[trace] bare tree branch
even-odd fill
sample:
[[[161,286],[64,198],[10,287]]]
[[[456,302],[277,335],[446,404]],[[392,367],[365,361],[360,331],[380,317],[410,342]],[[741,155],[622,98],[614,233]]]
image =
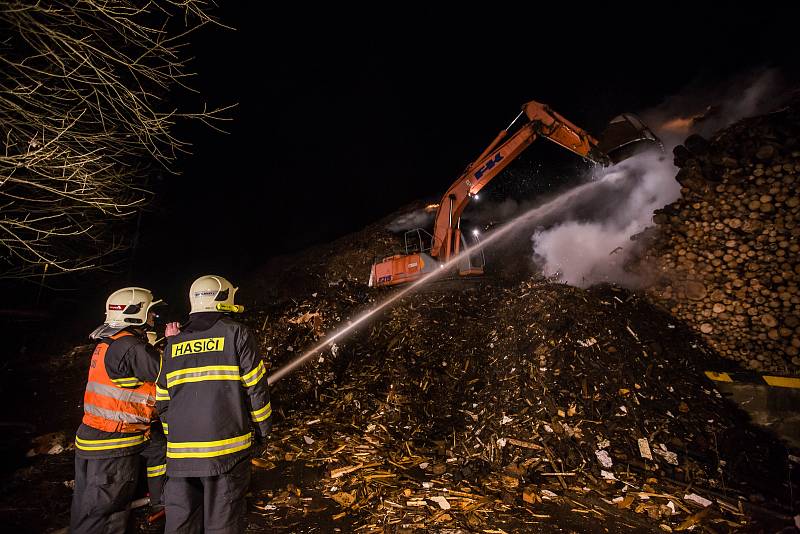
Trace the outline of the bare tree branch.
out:
[[[0,6],[0,27],[5,38],[0,44],[0,179],[0,279],[40,276],[45,263],[49,275],[99,268],[108,263],[108,256],[125,249],[129,240],[125,234],[128,219],[153,199],[146,185],[149,174],[158,168],[174,173],[177,156],[188,151],[189,144],[174,135],[175,124],[182,120],[198,121],[217,129],[228,108],[191,112],[165,107],[167,91],[175,87],[189,88],[185,81],[191,76],[184,51],[189,34],[208,24],[220,24],[208,14],[209,3],[199,0],[152,0],[148,2],[97,0],[56,0],[48,2],[10,1]]]

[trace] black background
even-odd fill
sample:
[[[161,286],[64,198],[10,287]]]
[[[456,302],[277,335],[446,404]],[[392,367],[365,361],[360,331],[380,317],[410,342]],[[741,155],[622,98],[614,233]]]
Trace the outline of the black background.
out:
[[[180,176],[154,172],[150,185],[158,192],[156,203],[142,214],[137,248],[115,274],[92,278],[92,305],[99,304],[111,290],[130,284],[153,288],[157,293],[180,299],[196,276],[213,272],[238,280],[270,257],[326,241],[363,227],[418,198],[437,199],[462,170],[529,100],[543,101],[588,131],[599,131],[614,114],[650,108],[691,83],[718,84],[748,70],[776,66],[788,73],[796,72],[796,10],[760,4],[758,9],[639,4],[634,8],[586,12],[577,4],[559,15],[488,3],[471,12],[459,7],[438,13],[410,4],[381,5],[370,11],[321,11],[308,4],[289,14],[266,2],[225,2],[215,13],[234,30],[207,26],[192,38],[195,95],[174,94],[175,104],[215,107],[235,103],[224,135],[197,124],[182,125],[177,133],[192,143],[193,154],[179,161]],[[534,157],[522,158],[521,166],[546,163],[553,153],[544,149]]]

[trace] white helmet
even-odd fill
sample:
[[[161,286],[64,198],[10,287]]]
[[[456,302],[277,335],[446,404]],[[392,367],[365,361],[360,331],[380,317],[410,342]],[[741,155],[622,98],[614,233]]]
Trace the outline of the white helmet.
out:
[[[234,304],[234,297],[238,288],[233,287],[231,283],[223,277],[215,275],[205,275],[195,280],[190,287],[189,296],[191,307],[190,313],[225,311],[236,311],[239,307]]]
[[[106,316],[104,324],[93,331],[90,337],[96,339],[113,335],[126,327],[143,325],[147,322],[148,314],[151,308],[162,300],[154,301],[151,291],[143,288],[129,287],[117,291],[111,294],[106,301]]]
[[[159,300],[154,302],[152,292],[144,288],[134,287],[128,287],[117,291],[111,294],[106,301],[106,316],[105,325],[113,327],[125,327],[135,325],[144,325],[147,321],[148,313],[153,305],[162,302]]]

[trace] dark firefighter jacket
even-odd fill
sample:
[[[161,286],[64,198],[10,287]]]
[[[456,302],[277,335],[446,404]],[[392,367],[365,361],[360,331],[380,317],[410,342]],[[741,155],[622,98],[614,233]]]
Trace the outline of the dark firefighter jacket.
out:
[[[145,382],[155,382],[158,374],[160,357],[156,349],[147,343],[145,334],[137,328],[129,328],[124,330],[132,334],[115,339],[103,338],[100,343],[109,343],[104,359],[106,373],[115,384],[123,388],[134,388]],[[109,432],[97,429],[82,423],[78,429],[76,439],[76,456],[84,458],[111,458],[140,453],[147,445],[148,438],[143,431],[133,432]]]
[[[217,312],[193,313],[180,334],[168,338],[156,387],[157,406],[167,437],[167,476],[188,477],[208,477],[227,473],[244,457],[249,456],[252,443],[267,436],[270,428],[271,410],[265,366],[259,355],[256,343],[246,327]]]

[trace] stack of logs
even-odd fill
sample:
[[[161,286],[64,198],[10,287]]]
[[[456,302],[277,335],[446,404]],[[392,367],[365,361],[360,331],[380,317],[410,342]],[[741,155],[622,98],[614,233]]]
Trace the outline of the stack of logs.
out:
[[[651,295],[704,335],[707,342],[723,356],[738,361],[753,370],[796,374],[800,369],[800,241],[800,197],[797,190],[800,177],[800,106],[792,105],[778,112],[742,121],[720,132],[709,140],[694,134],[674,150],[675,163],[680,169],[676,178],[682,186],[680,199],[656,212],[653,219],[659,230],[643,258],[656,274]]]

